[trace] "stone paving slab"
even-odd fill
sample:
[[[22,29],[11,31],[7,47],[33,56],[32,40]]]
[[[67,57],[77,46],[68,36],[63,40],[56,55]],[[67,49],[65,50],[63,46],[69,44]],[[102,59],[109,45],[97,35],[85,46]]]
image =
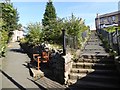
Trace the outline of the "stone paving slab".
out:
[[[65,86],[63,86],[56,82],[49,79],[49,78],[44,77],[40,79],[35,82],[41,85],[41,86],[49,90],[50,89],[61,90],[65,90]]]
[[[104,49],[104,48],[98,45],[86,45],[85,49]]]
[[[105,51],[99,50],[88,50],[86,51],[81,52],[83,53],[107,53]]]
[[[90,55],[95,56],[109,56],[109,54],[107,53],[98,53],[90,52],[86,52],[81,54],[84,56],[84,55],[88,56],[92,56]]]

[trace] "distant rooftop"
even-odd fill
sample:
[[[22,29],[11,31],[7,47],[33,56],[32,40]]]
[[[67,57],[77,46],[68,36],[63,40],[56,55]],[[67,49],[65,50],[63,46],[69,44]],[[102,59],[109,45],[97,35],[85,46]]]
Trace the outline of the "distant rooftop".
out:
[[[100,15],[98,15],[99,17],[100,18],[108,16],[111,16],[116,14],[120,14],[120,10],[118,11],[113,12]]]

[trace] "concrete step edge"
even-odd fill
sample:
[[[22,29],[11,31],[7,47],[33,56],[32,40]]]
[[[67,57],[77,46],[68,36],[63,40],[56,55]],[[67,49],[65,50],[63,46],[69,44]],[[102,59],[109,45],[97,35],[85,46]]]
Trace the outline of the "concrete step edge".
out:
[[[70,80],[67,82],[75,84],[73,85],[75,86],[81,86],[86,87],[87,85],[87,88],[96,88],[94,87],[99,88],[120,88],[119,85],[113,84],[102,83],[98,82],[94,82],[82,81],[78,80],[80,81],[74,80]]]
[[[93,74],[86,74],[74,73],[70,73],[69,76],[81,77],[78,79],[82,78],[81,79],[87,76],[87,78],[102,79],[104,80],[108,79],[106,80],[111,79],[116,81],[120,79],[120,77],[118,76],[109,76],[105,75]]]

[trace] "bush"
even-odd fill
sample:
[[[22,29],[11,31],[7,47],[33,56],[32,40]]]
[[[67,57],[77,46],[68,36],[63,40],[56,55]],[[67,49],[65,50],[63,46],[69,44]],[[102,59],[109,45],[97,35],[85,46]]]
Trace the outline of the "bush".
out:
[[[28,33],[25,38],[20,41],[22,43],[28,43],[30,45],[35,46],[40,45],[43,41],[43,36],[42,29],[40,23],[34,23],[36,24],[30,23],[27,27]]]
[[[0,57],[5,56],[5,51],[8,39],[8,32],[4,30],[3,31],[3,27],[1,31],[0,29]],[[0,21],[0,27],[1,27],[5,24],[1,18]]]

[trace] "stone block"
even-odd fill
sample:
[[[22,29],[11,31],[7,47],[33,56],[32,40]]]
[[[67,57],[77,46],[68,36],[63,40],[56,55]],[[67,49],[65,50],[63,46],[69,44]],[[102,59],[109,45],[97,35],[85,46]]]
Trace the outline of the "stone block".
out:
[[[33,79],[36,80],[40,79],[40,78],[44,77],[44,72],[43,72],[40,70],[35,70],[37,69],[30,68],[31,72],[32,70],[33,75]]]

